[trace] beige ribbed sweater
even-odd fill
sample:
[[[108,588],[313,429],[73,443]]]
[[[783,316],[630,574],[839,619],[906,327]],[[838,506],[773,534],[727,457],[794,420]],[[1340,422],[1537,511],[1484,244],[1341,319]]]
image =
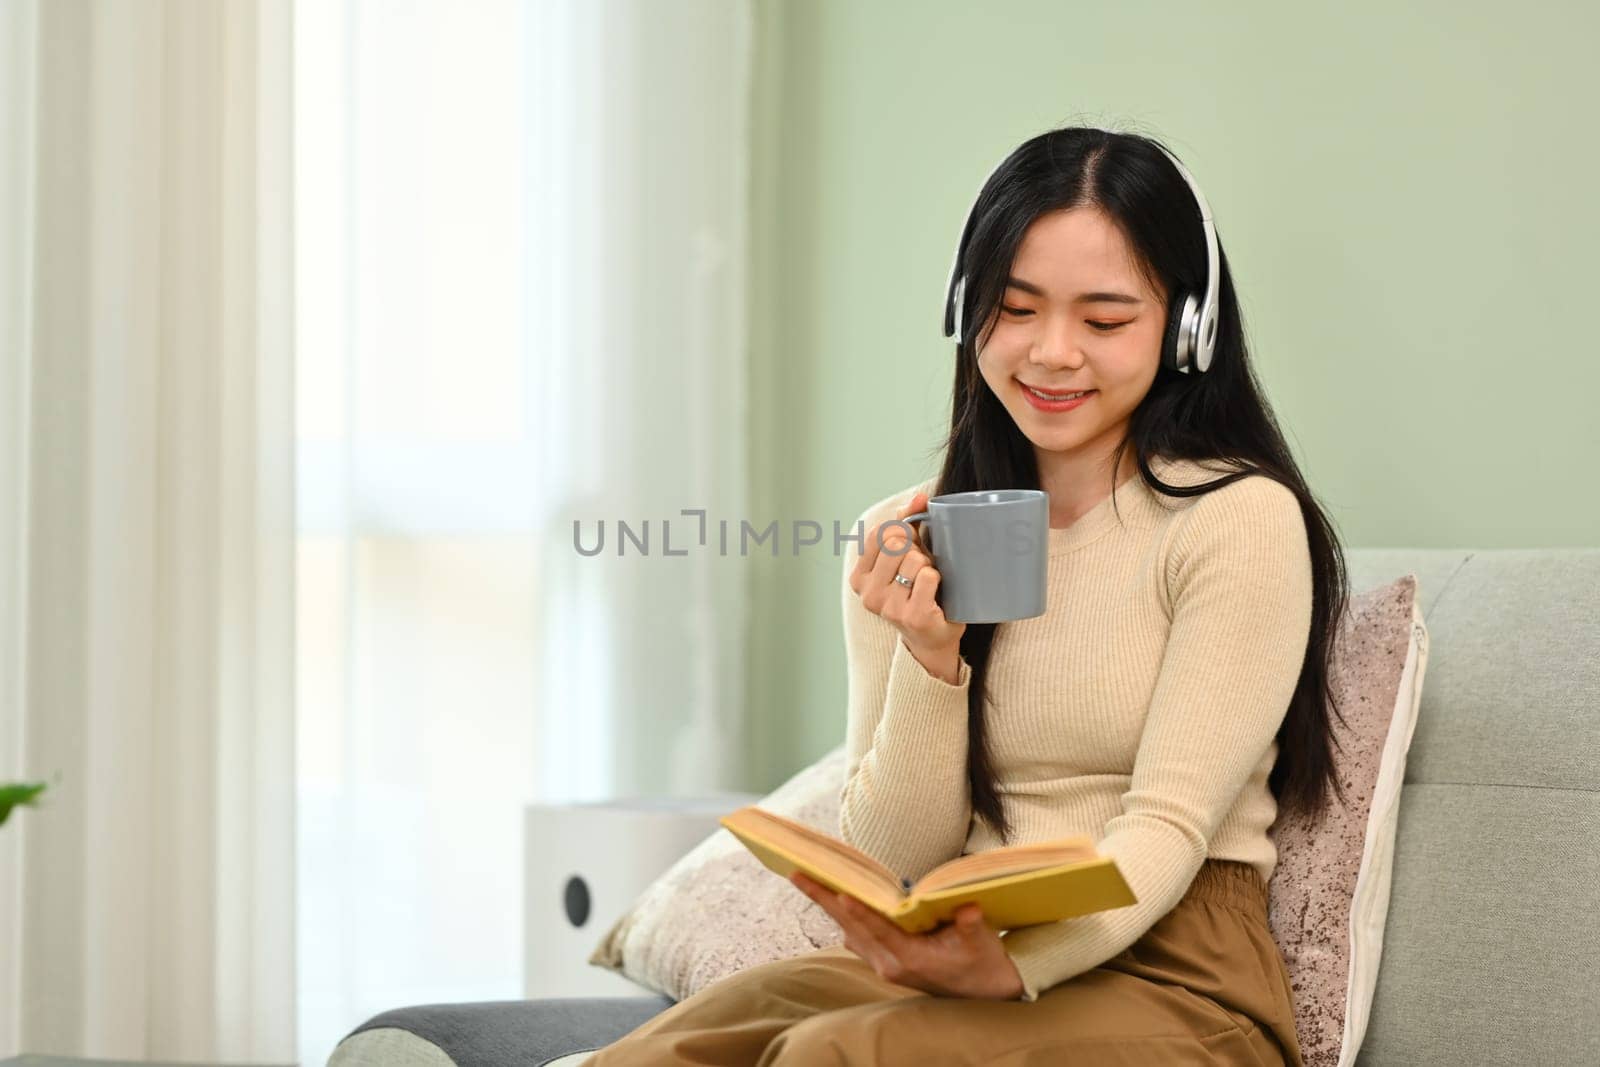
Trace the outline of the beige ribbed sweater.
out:
[[[1256,474],[1196,498],[1161,497],[1135,475],[1099,504],[1068,527],[1051,530],[1046,614],[997,626],[989,664],[987,726],[997,785],[1017,845],[1084,831],[1115,859],[1139,901],[1136,905],[1008,932],[1002,940],[1024,980],[1024,1001],[1122,952],[1178,903],[1206,857],[1247,861],[1270,881],[1277,853],[1266,833],[1278,810],[1266,781],[1277,753],[1275,738],[1302,668],[1312,609],[1312,573],[1304,523],[1295,495],[1275,481]],[[847,769],[840,810],[841,836],[912,881],[941,862],[1003,843],[972,813],[966,772],[969,667],[963,658],[956,686],[928,673],[908,650],[893,625],[866,610],[847,582],[857,554],[848,545],[843,553],[843,610],[848,669]],[[1225,467],[1154,459],[1151,468],[1169,484],[1206,483]],[[933,492],[934,478],[874,503],[861,517],[867,536],[920,491]]]

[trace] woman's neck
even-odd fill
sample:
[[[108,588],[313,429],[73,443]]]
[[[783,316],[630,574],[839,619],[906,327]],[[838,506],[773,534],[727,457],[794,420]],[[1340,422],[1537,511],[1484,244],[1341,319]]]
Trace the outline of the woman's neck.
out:
[[[1116,447],[1114,442],[1110,448],[1096,451],[1050,452],[1038,451],[1037,456],[1041,487],[1050,495],[1050,528],[1065,528],[1106,499],[1112,493],[1111,466]],[[1139,473],[1133,445],[1129,443],[1122,451],[1115,485],[1119,488]]]

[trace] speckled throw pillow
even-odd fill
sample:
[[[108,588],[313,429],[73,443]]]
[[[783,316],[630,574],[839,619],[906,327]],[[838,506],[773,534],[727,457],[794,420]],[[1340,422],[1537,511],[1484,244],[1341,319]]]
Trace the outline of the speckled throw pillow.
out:
[[[843,943],[843,932],[828,914],[787,881],[767,869],[735,836],[720,827],[654,881],[601,939],[587,962],[618,972],[643,987],[682,1000],[726,976],[755,965]],[[845,745],[841,744],[758,802],[760,807],[839,837],[838,814],[845,764]]]
[[[1345,807],[1335,801],[1319,826],[1310,826],[1305,818],[1281,819],[1271,830],[1279,855],[1270,888],[1270,926],[1284,955],[1294,992],[1297,1030],[1306,1067],[1345,1067],[1354,1063],[1365,1034],[1376,983],[1389,900],[1395,833],[1406,758],[1416,721],[1428,653],[1428,635],[1416,597],[1416,576],[1408,575],[1349,599],[1349,610],[1335,639],[1330,687],[1345,722],[1333,717],[1338,775],[1345,788]]]

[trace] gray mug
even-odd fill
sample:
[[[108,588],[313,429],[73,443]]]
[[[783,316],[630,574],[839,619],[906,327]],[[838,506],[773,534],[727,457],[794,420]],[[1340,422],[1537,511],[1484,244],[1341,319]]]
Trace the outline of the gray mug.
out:
[[[998,489],[947,494],[929,498],[928,510],[898,520],[906,523],[925,522],[923,541],[941,577],[936,599],[948,621],[989,624],[1041,616],[1046,610],[1049,501],[1046,491],[1031,489]]]

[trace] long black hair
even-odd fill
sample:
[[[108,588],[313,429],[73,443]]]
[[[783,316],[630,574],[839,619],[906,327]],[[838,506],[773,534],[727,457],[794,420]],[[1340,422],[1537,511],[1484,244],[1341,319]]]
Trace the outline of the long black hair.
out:
[[[978,336],[991,330],[1014,258],[1027,228],[1043,214],[1079,207],[1098,209],[1123,231],[1145,280],[1172,303],[1182,292],[1203,292],[1208,260],[1198,206],[1185,180],[1154,139],[1140,134],[1067,126],[1036,136],[1016,148],[993,173],[978,195],[957,256],[956,277],[964,276],[950,431],[938,448],[944,455],[938,493],[1003,487],[1039,487],[1034,447],[983,379],[977,361]],[[1336,743],[1331,726],[1330,655],[1347,592],[1345,561],[1335,530],[1308,488],[1251,369],[1236,295],[1225,256],[1221,256],[1219,324],[1212,361],[1207,372],[1185,374],[1162,366],[1135,412],[1109,466],[1113,499],[1125,449],[1132,448],[1139,475],[1153,491],[1174,497],[1197,497],[1254,473],[1268,476],[1294,491],[1306,523],[1313,576],[1313,606],[1308,644],[1300,677],[1278,734],[1279,752],[1268,781],[1283,817],[1294,813],[1316,822],[1325,810],[1330,784],[1342,803],[1344,794],[1332,761]],[[968,776],[973,812],[1008,842],[1012,831],[995,786],[985,727],[985,680],[996,624],[968,624],[959,647],[970,667]],[[1203,484],[1178,486],[1163,483],[1150,467],[1151,456],[1226,464],[1226,475]]]

